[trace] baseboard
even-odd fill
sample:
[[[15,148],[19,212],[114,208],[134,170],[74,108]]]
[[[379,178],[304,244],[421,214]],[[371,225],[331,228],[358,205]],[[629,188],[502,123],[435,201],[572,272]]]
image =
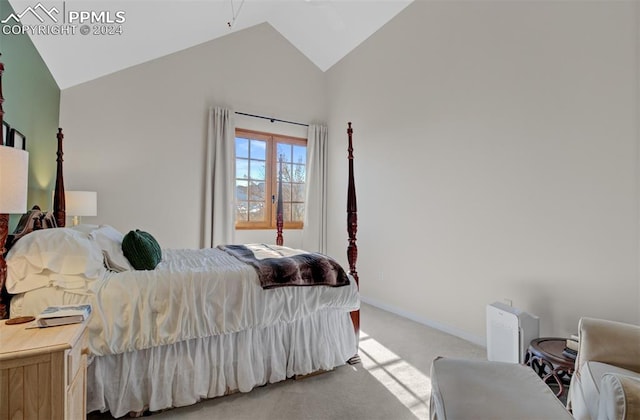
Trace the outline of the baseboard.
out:
[[[386,304],[371,298],[361,295],[360,298],[362,302],[413,321],[418,323],[438,330],[443,332],[460,338],[482,347],[486,347],[486,337],[479,337],[461,330],[449,326],[414,314],[391,305]]]

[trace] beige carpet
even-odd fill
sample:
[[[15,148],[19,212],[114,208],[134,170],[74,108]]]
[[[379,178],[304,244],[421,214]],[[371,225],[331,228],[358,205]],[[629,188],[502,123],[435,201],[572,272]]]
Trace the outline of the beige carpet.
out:
[[[362,304],[361,314],[360,364],[343,366],[331,372],[297,381],[291,380],[265,386],[244,394],[240,393],[201,402],[192,406],[173,409],[152,415],[153,419],[161,420],[168,419],[195,420],[200,419],[251,420],[331,420],[346,419],[379,420],[427,419],[431,386],[429,376],[431,361],[437,356],[444,356],[486,360],[485,349],[460,339],[368,305]],[[90,414],[88,420],[111,419],[107,414]]]

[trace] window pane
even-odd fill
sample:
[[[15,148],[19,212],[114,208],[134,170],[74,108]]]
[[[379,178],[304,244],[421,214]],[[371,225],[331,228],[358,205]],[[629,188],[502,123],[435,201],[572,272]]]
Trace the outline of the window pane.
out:
[[[304,195],[305,191],[304,184],[293,184],[292,187],[292,200],[290,201],[299,202],[303,202],[304,200]]]
[[[264,203],[252,202],[249,205],[249,221],[264,221]]]
[[[236,200],[239,201],[246,201],[248,198],[248,181],[236,180]]]
[[[251,140],[251,146],[250,155],[252,159],[255,159],[266,160],[266,141],[256,140]]]
[[[282,186],[282,193],[283,201],[288,202],[292,201],[291,200],[291,185],[286,183],[285,182]]]
[[[236,178],[241,178],[245,179],[248,178],[249,172],[249,161],[245,159],[236,159]]]
[[[293,158],[292,162],[302,164],[306,164],[306,147],[304,146],[293,145]]]
[[[264,201],[265,195],[265,183],[263,182],[252,182],[249,189],[249,200],[255,200]]]
[[[250,160],[250,178],[253,180],[266,180],[266,162],[264,161]]]
[[[237,137],[235,142],[236,144],[236,157],[241,157],[248,158],[249,156],[249,140],[245,138],[239,138]]]
[[[291,162],[292,156],[292,146],[289,144],[278,143],[277,146],[277,158],[279,162],[281,156],[283,156],[283,161],[286,162]]]
[[[303,165],[299,165],[296,164],[292,165],[292,179],[290,179],[294,182],[298,182],[303,183],[305,182],[306,174],[306,167]]]
[[[283,207],[283,221],[286,222],[291,221],[291,204],[289,203],[285,203]]]
[[[248,202],[240,201],[239,200],[236,204],[236,220],[239,221],[246,221],[248,218]]]
[[[290,174],[289,165],[283,163],[282,165],[278,164],[278,168],[279,172],[281,169],[281,174],[283,182],[290,182],[291,180]],[[280,171],[278,175],[279,177],[280,175]]]
[[[304,218],[304,209],[305,207],[303,203],[296,203],[292,204],[292,220],[295,221],[300,221],[302,222]]]

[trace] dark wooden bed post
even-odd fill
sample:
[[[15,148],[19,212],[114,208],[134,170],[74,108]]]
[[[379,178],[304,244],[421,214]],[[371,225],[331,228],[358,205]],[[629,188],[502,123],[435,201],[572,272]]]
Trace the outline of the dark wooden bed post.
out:
[[[5,144],[4,133],[4,129],[2,126],[4,120],[4,116],[3,105],[4,99],[2,91],[2,76],[4,69],[4,64],[0,62],[0,128],[3,128],[0,132],[0,146],[3,146]],[[1,52],[0,55],[1,57]]]
[[[277,207],[276,222],[277,232],[276,241],[276,245],[281,246],[284,244],[283,237],[283,203],[282,180],[282,170],[283,158],[282,154],[279,158],[279,165],[278,186]]]
[[[358,253],[356,241],[357,225],[357,203],[354,177],[353,152],[353,146],[352,137],[353,131],[351,127],[352,122],[348,122],[348,163],[349,167],[348,182],[347,205],[347,221],[348,241],[347,254],[349,266],[349,273],[355,280],[359,289],[359,279],[356,268],[356,264]],[[360,319],[360,315],[359,310],[350,312],[356,335],[359,335]]]
[[[64,227],[66,223],[66,209],[63,173],[63,140],[64,136],[62,132],[62,128],[58,128],[57,139],[58,142],[57,147],[57,170],[53,204],[53,213],[58,227]]]
[[[5,246],[8,234],[9,214],[0,214],[0,289],[0,293],[5,293],[5,284],[7,268],[6,265],[6,261],[4,260]],[[5,145],[3,121],[4,112],[3,109],[3,104],[4,100],[2,92],[2,74],[4,70],[4,65],[0,61],[0,147]],[[0,319],[7,318],[9,317],[7,301],[0,299]]]

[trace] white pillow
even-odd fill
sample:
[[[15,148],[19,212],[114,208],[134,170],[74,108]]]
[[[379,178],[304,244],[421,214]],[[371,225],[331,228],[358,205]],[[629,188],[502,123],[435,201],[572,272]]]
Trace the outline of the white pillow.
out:
[[[89,234],[89,238],[95,241],[103,252],[105,259],[105,263],[110,270],[118,272],[134,270],[133,268],[124,254],[122,250],[122,243],[124,235],[113,227],[108,225],[101,225],[96,229],[92,230]]]
[[[86,278],[84,275],[73,275],[53,273],[45,269],[42,273],[30,274],[22,280],[12,285],[12,289],[7,286],[7,290],[11,293],[21,293],[45,287],[56,287],[70,292],[85,293],[89,290],[89,284],[95,280]]]
[[[22,293],[36,288],[50,286],[51,274],[82,276],[87,279],[96,279],[102,277],[106,271],[103,262],[103,256],[100,247],[85,234],[68,228],[53,228],[31,232],[17,241],[7,255],[7,277],[6,288],[11,293]]]
[[[80,224],[73,226],[69,227],[69,228],[83,233],[87,235],[88,235],[93,231],[99,228],[99,225],[95,224]]]
[[[71,275],[54,273],[50,273],[48,277],[50,286],[64,289],[67,291],[87,291],[89,284],[95,280],[88,279],[82,275]]]

